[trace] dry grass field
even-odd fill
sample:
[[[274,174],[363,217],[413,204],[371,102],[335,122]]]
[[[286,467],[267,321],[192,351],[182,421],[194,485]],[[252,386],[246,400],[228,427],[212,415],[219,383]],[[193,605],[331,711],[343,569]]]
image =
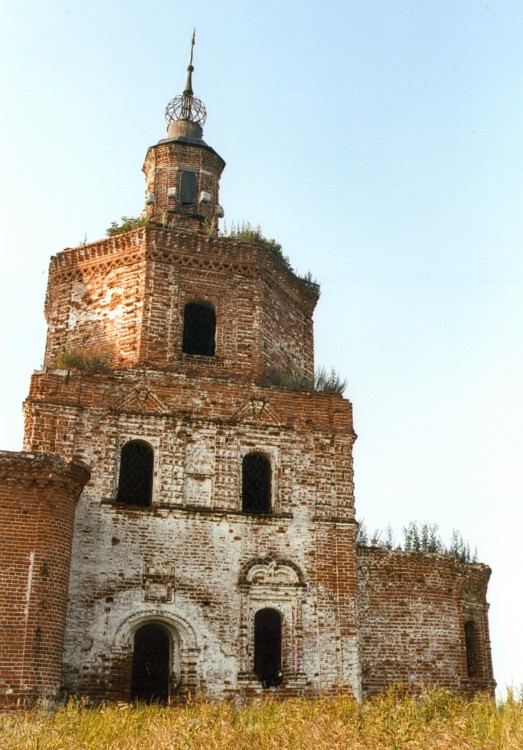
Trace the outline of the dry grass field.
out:
[[[0,713],[0,749],[6,750],[335,750],[523,750],[523,695],[509,694],[505,702],[497,703],[482,695],[469,702],[442,691],[431,691],[418,700],[392,691],[360,706],[351,698],[344,696],[328,699],[275,701],[270,699],[251,705],[197,701],[183,707],[131,706],[126,704],[106,705],[94,708],[75,702],[57,710],[36,709],[30,711]]]

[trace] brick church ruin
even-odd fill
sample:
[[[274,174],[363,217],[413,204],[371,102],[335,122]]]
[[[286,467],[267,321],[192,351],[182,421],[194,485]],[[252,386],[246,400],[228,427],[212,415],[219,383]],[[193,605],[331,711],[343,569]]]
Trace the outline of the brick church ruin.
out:
[[[352,449],[355,438],[351,403],[341,395],[285,385],[286,372],[310,382],[314,369],[312,315],[319,296],[317,286],[297,276],[266,242],[218,235],[215,228],[222,213],[218,192],[224,161],[202,138],[205,108],[193,94],[190,64],[185,92],[167,105],[168,135],[148,150],[145,160],[146,221],[141,227],[59,253],[51,259],[45,313],[48,328],[44,367],[33,374],[25,409],[24,452],[0,452],[0,706],[22,706],[40,698],[75,694],[101,699],[166,701],[198,692],[214,697],[251,696],[271,690],[280,696],[351,693],[362,699],[395,683],[437,685],[468,692],[493,689],[486,594],[490,570],[483,564],[464,564],[449,556],[361,547],[356,541]]]

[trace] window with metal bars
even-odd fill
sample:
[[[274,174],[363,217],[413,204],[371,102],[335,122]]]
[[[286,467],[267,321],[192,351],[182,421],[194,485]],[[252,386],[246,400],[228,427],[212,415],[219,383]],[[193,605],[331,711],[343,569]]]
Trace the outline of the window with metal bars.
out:
[[[141,506],[151,506],[152,496],[154,457],[153,449],[147,442],[140,440],[133,440],[126,443],[123,447],[121,453],[119,479],[117,495],[117,502],[128,505]]]
[[[467,665],[467,671],[468,677],[473,677],[477,676],[479,671],[478,658],[478,634],[476,625],[474,621],[467,621],[464,626],[465,634],[466,657]]]
[[[249,513],[269,514],[271,511],[271,464],[269,459],[266,455],[256,452],[251,452],[244,456],[242,464],[242,511]]]
[[[184,317],[183,340],[182,349],[184,353],[211,356],[215,356],[216,314],[214,308],[209,302],[194,301],[186,304],[184,311]]]

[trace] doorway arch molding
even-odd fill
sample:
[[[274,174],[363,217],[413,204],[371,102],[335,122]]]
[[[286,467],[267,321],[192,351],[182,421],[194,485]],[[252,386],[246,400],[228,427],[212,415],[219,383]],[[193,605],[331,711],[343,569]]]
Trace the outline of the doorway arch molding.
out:
[[[199,652],[195,631],[188,621],[176,614],[170,613],[164,610],[152,608],[133,613],[121,622],[115,633],[112,649],[113,652],[123,652],[132,651],[136,631],[145,624],[151,623],[163,625],[169,633],[174,642],[179,648],[182,655],[195,655]]]

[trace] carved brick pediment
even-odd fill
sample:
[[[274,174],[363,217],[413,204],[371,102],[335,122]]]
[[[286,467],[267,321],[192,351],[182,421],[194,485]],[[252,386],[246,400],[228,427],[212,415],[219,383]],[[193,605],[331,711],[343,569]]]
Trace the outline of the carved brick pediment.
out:
[[[169,410],[162,400],[150,388],[137,386],[130,392],[116,402],[111,407],[113,411],[117,411],[142,412],[167,413]]]
[[[282,420],[265,397],[253,395],[231,416],[230,421],[235,422],[253,422],[271,424],[282,424]]]
[[[270,558],[251,562],[244,571],[240,580],[240,584],[252,586],[269,587],[293,587],[303,585],[303,578],[298,568],[294,565],[286,561],[280,561]]]

